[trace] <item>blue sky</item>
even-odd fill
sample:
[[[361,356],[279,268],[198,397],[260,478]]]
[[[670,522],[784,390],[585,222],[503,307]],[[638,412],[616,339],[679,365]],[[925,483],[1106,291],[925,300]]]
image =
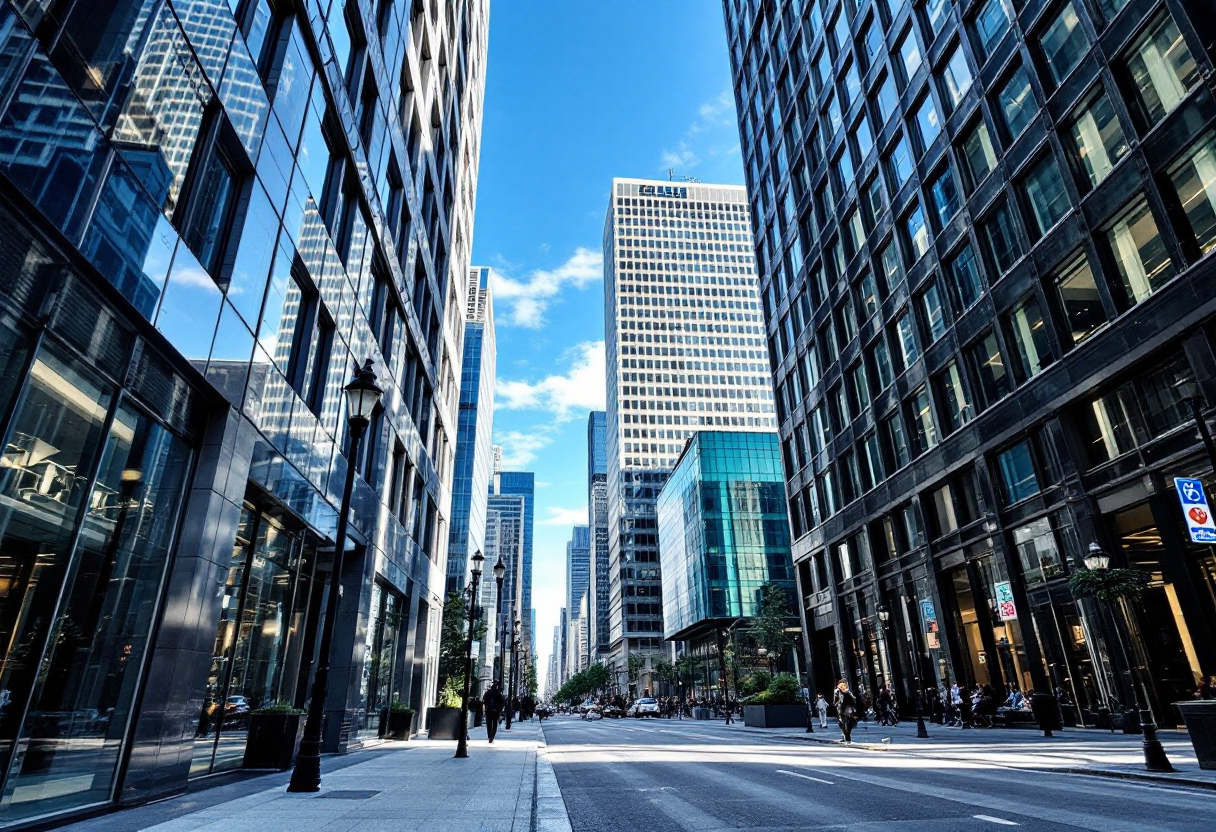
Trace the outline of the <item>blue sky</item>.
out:
[[[667,169],[708,182],[743,183],[743,175],[720,2],[716,0],[645,0],[542,2],[538,0],[497,0],[491,7],[488,70],[472,263],[493,267],[498,354],[498,379],[494,425],[495,442],[504,447],[506,469],[535,471],[537,480],[533,589],[542,677],[565,592],[565,545],[574,523],[586,523],[586,422],[588,410],[604,407],[602,235],[612,176],[667,178]]]

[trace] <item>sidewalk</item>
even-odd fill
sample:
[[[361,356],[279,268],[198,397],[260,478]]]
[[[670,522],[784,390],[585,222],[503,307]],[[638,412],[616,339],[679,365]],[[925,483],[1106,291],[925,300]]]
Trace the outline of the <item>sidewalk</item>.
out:
[[[853,748],[871,751],[888,751],[1021,768],[1171,783],[1216,790],[1216,771],[1200,769],[1193,748],[1185,731],[1172,729],[1158,730],[1159,737],[1176,773],[1149,772],[1144,769],[1141,736],[1091,729],[1066,729],[1049,738],[1036,729],[1022,728],[960,729],[927,723],[929,739],[916,739],[915,719],[902,721],[897,727],[883,727],[874,723],[859,723],[853,732]],[[834,720],[829,720],[828,728],[820,728],[816,719],[814,734],[807,734],[804,729],[773,729],[745,727],[740,723],[727,729],[794,740],[841,745],[841,734]]]
[[[484,727],[471,730],[468,759],[454,759],[455,741],[414,740],[386,744],[371,750],[322,760],[322,790],[314,794],[288,794],[285,790],[290,773],[277,773],[188,794],[154,804],[127,809],[62,827],[66,832],[306,832],[387,832],[391,830],[424,830],[432,832],[569,832],[570,827],[537,721],[516,723],[509,732],[500,729],[494,745],[487,744]]]

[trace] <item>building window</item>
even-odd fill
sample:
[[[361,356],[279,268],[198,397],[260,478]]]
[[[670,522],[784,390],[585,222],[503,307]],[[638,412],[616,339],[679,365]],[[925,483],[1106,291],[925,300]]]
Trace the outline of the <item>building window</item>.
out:
[[[877,101],[881,121],[884,125],[897,110],[898,98],[892,76],[884,75],[879,85],[875,96]]]
[[[930,337],[930,343],[934,342],[945,334],[947,327],[940,294],[936,282],[931,282],[923,292],[920,297],[922,308],[925,316],[925,320]]]
[[[1098,5],[1104,16],[1107,21],[1112,20],[1119,11],[1126,6],[1129,0],[1098,0]]]
[[[880,337],[873,342],[870,352],[875,377],[877,384],[877,391],[881,392],[889,387],[894,382],[894,375],[888,350],[884,340]]]
[[[1141,302],[1155,291],[1172,276],[1172,265],[1169,255],[1147,203],[1141,198],[1117,221],[1106,232],[1106,237],[1116,264],[1126,302],[1132,304]]]
[[[1053,79],[1058,86],[1080,61],[1090,46],[1089,40],[1082,26],[1072,2],[1067,2],[1043,32],[1039,39],[1039,44]]]
[[[972,189],[979,185],[996,166],[997,162],[996,154],[992,144],[986,124],[981,119],[962,142],[962,155],[965,167],[968,173]]]
[[[920,138],[922,151],[926,151],[933,143],[941,133],[941,120],[931,95],[927,95],[920,103],[916,110],[916,117]]]
[[[1216,246],[1216,138],[1209,137],[1181,163],[1171,170],[1170,176],[1186,214],[1195,239],[1202,253],[1206,254]]]
[[[1038,494],[1041,490],[1035,470],[1029,444],[1025,439],[998,455],[998,464],[1005,495],[1008,503],[1013,504]]]
[[[266,87],[272,86],[277,79],[277,70],[287,38],[283,37],[284,24],[290,17],[290,4],[283,2],[272,3],[268,0],[248,0],[244,8],[239,10],[238,22],[251,56]]]
[[[1009,6],[1009,0],[985,0],[976,16],[974,25],[981,51],[985,58],[991,55],[993,50],[1009,29],[1013,18],[1012,10]]]
[[[947,433],[952,433],[970,420],[972,416],[972,409],[967,397],[957,362],[950,361],[943,372],[935,379],[940,407],[945,417]]]
[[[977,383],[972,386],[977,395],[981,409],[987,409],[1009,393],[1011,388],[995,333],[991,330],[967,348],[966,352],[972,373]]]
[[[1014,544],[1021,562],[1023,578],[1027,587],[1037,586],[1064,575],[1064,564],[1049,518],[1042,518],[1014,529],[1012,533]]]
[[[1049,341],[1037,299],[1032,294],[1014,307],[1006,320],[1016,350],[1014,367],[1019,380],[1024,381],[1037,374],[1052,361]]]
[[[902,280],[902,264],[895,241],[891,237],[880,253],[880,264],[888,295]]]
[[[912,175],[913,171],[913,163],[906,140],[901,136],[897,141],[888,158],[888,166],[894,181],[893,192],[899,191]]]
[[[926,0],[925,7],[925,13],[934,34],[939,34],[946,23],[951,6],[950,0]]]
[[[1033,166],[1023,179],[1022,185],[1029,202],[1033,219],[1032,229],[1037,232],[1036,238],[1044,234],[1067,215],[1070,207],[1069,201],[1060,172],[1053,157],[1049,154]]]
[[[1064,270],[1055,280],[1055,286],[1060,305],[1068,325],[1069,336],[1074,345],[1081,343],[1108,321],[1095,280],[1087,259],[1083,256],[1079,260]]]
[[[906,371],[920,356],[915,330],[914,318],[910,310],[906,310],[896,321],[896,331],[901,351],[902,367]]]
[[[867,269],[863,274],[858,285],[858,293],[865,319],[868,319],[877,312],[879,303],[878,291],[875,279],[872,272]]]
[[[914,208],[907,216],[904,223],[906,236],[913,262],[917,261],[928,252],[930,245],[929,233],[925,223],[923,211],[917,203]]]
[[[951,168],[947,166],[940,173],[930,186],[930,192],[939,230],[944,228],[957,213],[961,207],[961,196],[957,187]]]
[[[1030,83],[1024,68],[1020,66],[999,91],[998,96],[999,107],[1004,118],[1009,137],[1014,140],[1025,130],[1035,116],[1037,109]]]
[[[224,259],[231,242],[230,238],[236,229],[235,219],[247,176],[239,162],[242,152],[222,113],[215,110],[196,147],[185,195],[175,211],[175,221],[180,215],[179,226],[183,239],[197,257],[201,265],[215,278],[220,278]]]
[[[947,268],[958,304],[959,308],[965,310],[980,299],[983,292],[983,288],[979,272],[979,267],[973,250],[969,245],[964,247],[949,263]]]
[[[910,28],[900,42],[897,48],[905,74],[905,83],[909,82],[922,65],[922,57],[916,39],[914,31]]]
[[[888,457],[891,462],[889,467],[892,472],[909,464],[911,460],[911,456],[898,413],[894,413],[883,422],[883,431]]]
[[[929,450],[937,444],[937,435],[933,420],[927,388],[923,387],[914,393],[909,401],[909,407],[910,419],[913,426],[912,441],[916,455],[922,454]]]
[[[1136,90],[1140,113],[1147,128],[1158,122],[1184,99],[1188,90],[1201,81],[1199,69],[1173,19],[1166,15],[1142,37],[1127,55],[1126,64]]]
[[[1108,97],[1103,91],[1073,120],[1069,131],[1088,182],[1092,187],[1100,184],[1127,153],[1129,148],[1115,112]]]
[[[1131,413],[1136,412],[1135,392],[1130,383],[1093,400],[1079,412],[1078,423],[1082,440],[1085,445],[1088,460],[1091,465],[1102,464],[1132,450],[1137,446]]]
[[[1021,247],[1017,235],[1015,221],[1009,205],[1006,201],[996,208],[982,226],[983,237],[991,263],[999,274],[1007,272],[1022,255]]]
[[[950,110],[956,109],[972,85],[973,77],[961,45],[956,45],[954,51],[943,67],[942,76],[946,96],[950,103]]]

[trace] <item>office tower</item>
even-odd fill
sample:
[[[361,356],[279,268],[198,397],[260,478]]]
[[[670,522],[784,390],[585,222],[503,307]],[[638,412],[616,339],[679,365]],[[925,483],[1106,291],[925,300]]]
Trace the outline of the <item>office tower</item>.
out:
[[[488,511],[495,519],[495,556],[493,562],[487,558],[488,570],[501,558],[506,569],[503,585],[503,604],[498,610],[498,634],[502,642],[501,650],[505,653],[510,651],[511,631],[514,621],[520,620],[522,625],[522,581],[524,542],[524,519],[526,512],[525,498],[521,495],[504,495],[491,492],[487,500]]]
[[[795,587],[779,440],[776,433],[704,431],[692,435],[657,499],[658,534],[663,590],[664,635],[669,640],[685,642],[685,655],[697,656],[702,665],[697,684],[714,693],[722,690],[721,668],[726,665],[719,653],[734,628],[748,629],[746,621],[759,613],[761,587],[772,584],[787,592],[792,626],[797,624]],[[773,657],[779,670],[800,670],[797,658],[789,655]],[[728,679],[726,687],[734,691],[735,679]]]
[[[522,640],[535,656],[535,642],[533,626],[533,614],[531,606],[532,590],[532,553],[535,482],[535,475],[531,472],[501,472],[501,456],[498,461],[499,468],[493,478],[493,493],[505,495],[518,495],[524,498],[524,504],[522,550],[522,563],[519,575],[519,605],[521,624],[523,635]]]
[[[588,655],[587,662],[592,663],[607,659],[610,651],[609,598],[610,589],[608,562],[609,545],[608,536],[606,411],[594,411],[588,414],[588,519],[591,532],[591,567],[589,577]]]
[[[1216,661],[1212,554],[1189,539],[1173,478],[1212,478],[1211,463],[1199,443],[1189,397],[1201,413],[1216,394],[1212,283],[1216,196],[1214,168],[1211,5],[1104,0],[1040,4],[995,0],[972,1],[724,3],[782,437],[797,572],[815,665],[869,686],[890,673],[906,701],[919,682],[1065,691],[1074,718],[1090,721],[1108,699],[1135,701],[1111,623],[1089,602],[1074,602],[1067,580],[1094,545],[1117,566],[1142,570],[1152,582],[1134,611],[1134,655],[1146,657],[1150,702],[1159,723],[1175,724],[1174,702]]]
[[[326,713],[325,751],[344,751],[378,735],[380,716],[394,698],[421,710],[434,702],[442,577],[429,567],[444,560],[464,310],[484,85],[488,3],[386,2],[303,4],[115,0],[107,3],[0,3],[0,222],[4,230],[0,264],[0,426],[5,604],[0,779],[3,827],[110,803],[134,804],[185,791],[190,779],[241,766],[249,707],[308,704],[321,604],[337,545],[345,552]],[[385,392],[352,459],[343,387],[368,358]],[[349,540],[334,540],[346,471],[355,472]]]
[[[488,267],[476,267],[469,270],[465,316],[463,354],[457,422],[457,441],[452,488],[452,502],[447,571],[447,593],[462,591],[466,583],[469,558],[480,549],[487,558],[485,569],[492,569],[495,561],[489,559],[485,549],[486,504],[493,466],[492,426],[493,422],[493,396],[496,374],[496,343]]]
[[[566,543],[566,613],[568,620],[567,629],[568,635],[567,650],[563,658],[568,676],[581,670],[581,650],[583,646],[580,639],[576,636],[581,626],[583,612],[586,606],[590,580],[590,565],[591,550],[590,531],[588,526],[577,525],[572,528],[572,539]]]
[[[628,655],[656,653],[663,638],[655,499],[688,436],[701,429],[772,431],[775,425],[745,190],[739,186],[671,183],[619,178],[614,179],[604,232],[609,554],[609,604],[611,657],[620,688],[625,688]],[[639,691],[648,685],[649,673],[640,681]]]
[[[560,664],[560,624],[554,627],[552,650],[549,658],[546,679],[544,700],[551,702],[560,688],[561,684],[559,668]]]
[[[559,683],[564,684],[571,676],[567,659],[569,651],[569,625],[568,608],[564,607],[559,610],[559,624],[557,628],[557,639],[559,678]]]

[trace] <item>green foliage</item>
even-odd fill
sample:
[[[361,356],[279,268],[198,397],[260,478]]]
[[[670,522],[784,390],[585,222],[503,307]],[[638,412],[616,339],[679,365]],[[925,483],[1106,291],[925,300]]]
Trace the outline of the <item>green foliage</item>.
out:
[[[1094,598],[1108,604],[1117,603],[1121,598],[1133,602],[1138,601],[1150,581],[1150,576],[1147,572],[1137,569],[1117,568],[1107,569],[1078,569],[1069,576],[1069,587],[1076,598]]]
[[[257,714],[278,715],[301,715],[307,713],[302,709],[296,708],[288,703],[284,703],[274,702],[252,712]]]
[[[599,692],[607,688],[610,680],[610,673],[604,665],[597,663],[580,672],[573,675],[558,691],[554,697],[555,701],[573,703],[580,702],[588,696]]]
[[[767,690],[771,682],[771,676],[767,671],[761,670],[757,670],[743,678],[740,682],[739,687],[739,695],[742,697],[749,697]]]
[[[798,702],[799,685],[796,677],[790,673],[777,673],[772,679],[765,693],[769,700],[766,704],[793,704]]]
[[[439,666],[439,678],[444,685],[454,680],[458,690],[463,688],[463,684],[467,653],[469,609],[465,595],[461,593],[451,593],[445,602],[441,627]],[[483,639],[486,632],[486,623],[480,615],[473,632],[473,640]]]
[[[785,588],[773,581],[760,588],[757,616],[751,621],[748,632],[757,645],[767,650],[767,660],[771,667],[788,653],[793,645],[793,640],[786,630],[793,616]]]
[[[463,690],[463,680],[458,681],[454,678],[449,677],[444,685],[439,691],[436,703],[438,707],[452,707],[457,708],[461,707]]]
[[[631,652],[627,658],[627,671],[629,682],[637,682],[640,677],[641,671],[645,668],[646,662],[646,657],[640,654]]]
[[[675,671],[677,679],[684,682],[687,685],[695,681],[700,676],[700,662],[696,657],[689,655],[684,655],[679,658],[675,664]]]
[[[411,714],[415,713],[415,710],[405,705],[398,700],[396,700],[390,704],[390,712],[395,713],[400,713]]]
[[[653,671],[655,676],[660,680],[669,683],[674,683],[676,679],[676,667],[665,657],[659,657],[653,663]]]
[[[535,698],[538,691],[538,682],[537,673],[535,665],[529,665],[527,669],[526,684],[529,695]]]

